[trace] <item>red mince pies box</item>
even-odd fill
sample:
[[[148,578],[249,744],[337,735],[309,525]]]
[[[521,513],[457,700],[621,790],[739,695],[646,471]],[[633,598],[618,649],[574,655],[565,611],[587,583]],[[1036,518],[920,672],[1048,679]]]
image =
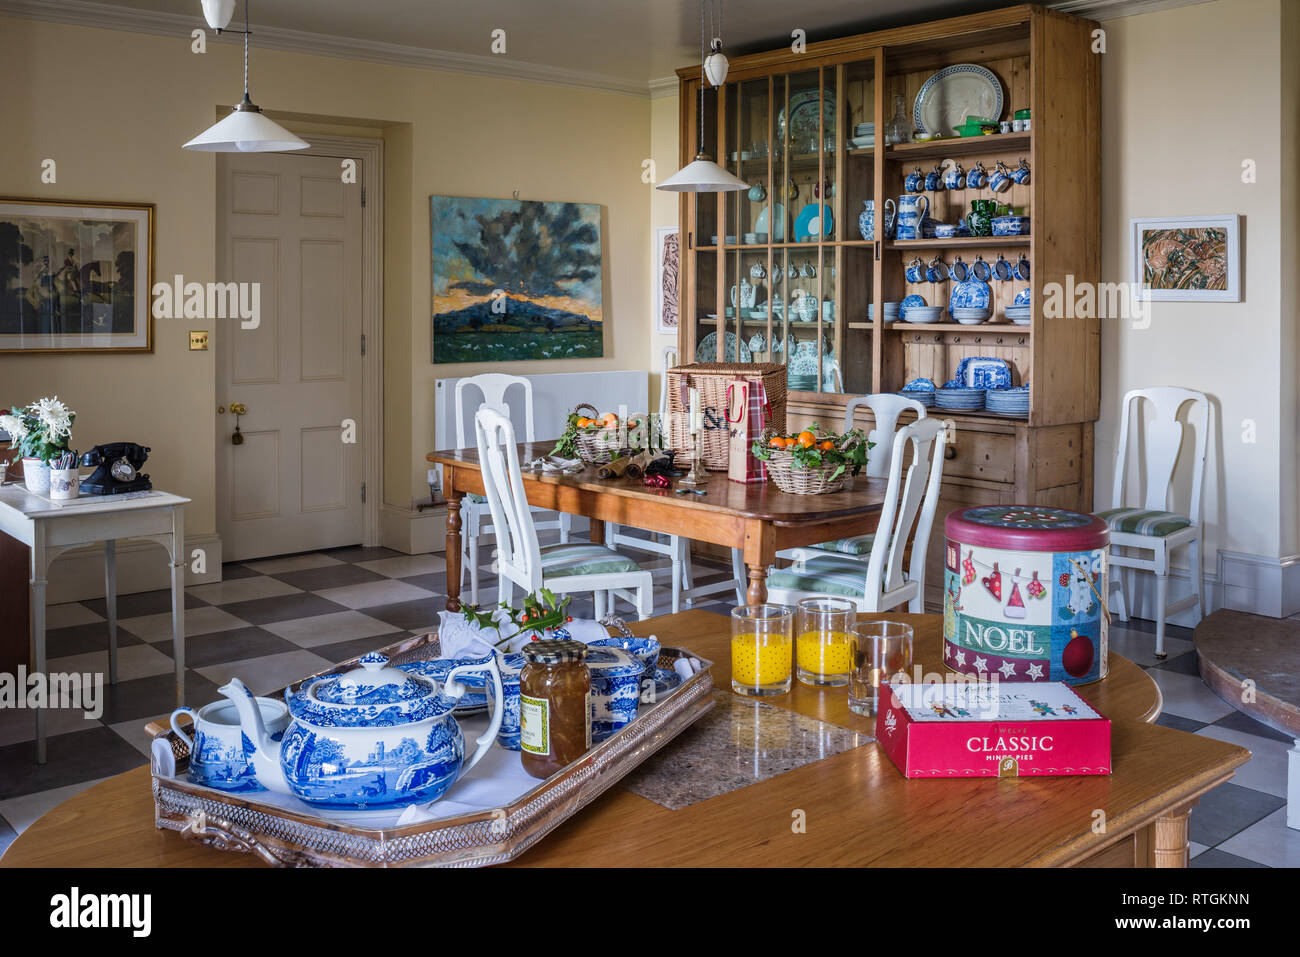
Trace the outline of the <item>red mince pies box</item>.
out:
[[[1069,685],[1059,682],[961,682],[940,684],[885,684],[881,690],[881,705],[876,724],[876,740],[907,778],[1099,775],[1111,773],[1111,722],[1093,709]]]

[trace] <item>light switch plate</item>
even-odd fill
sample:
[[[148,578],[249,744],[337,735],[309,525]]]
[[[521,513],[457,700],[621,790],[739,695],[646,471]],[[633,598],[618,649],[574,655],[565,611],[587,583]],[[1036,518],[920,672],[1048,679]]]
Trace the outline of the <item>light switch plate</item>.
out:
[[[190,351],[208,351],[209,333],[206,331],[191,331],[189,335],[189,347]]]

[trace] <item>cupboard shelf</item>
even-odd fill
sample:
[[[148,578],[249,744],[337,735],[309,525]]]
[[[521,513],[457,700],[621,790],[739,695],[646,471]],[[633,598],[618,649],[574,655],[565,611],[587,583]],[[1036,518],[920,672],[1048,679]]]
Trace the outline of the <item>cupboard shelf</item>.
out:
[[[886,147],[885,159],[905,162],[916,160],[936,159],[1021,150],[1028,154],[1032,145],[1032,132],[990,134],[984,136],[954,138],[925,142],[916,142]]]
[[[1031,326],[1006,323],[995,323],[991,322],[971,324],[962,324],[953,322],[937,323],[912,323],[903,321],[885,323],[886,330],[903,333],[910,332],[953,332],[978,334],[988,332],[993,332],[1023,335],[1027,337],[1031,334]]]
[[[1016,247],[1031,246],[1032,236],[996,236],[939,238],[929,239],[885,241],[884,245],[885,251],[894,250],[900,251],[911,250],[974,247]]]

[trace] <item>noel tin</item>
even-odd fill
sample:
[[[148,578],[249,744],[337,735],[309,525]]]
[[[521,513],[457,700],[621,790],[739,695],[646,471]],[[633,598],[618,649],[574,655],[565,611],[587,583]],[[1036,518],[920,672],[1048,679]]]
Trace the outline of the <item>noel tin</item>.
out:
[[[1060,508],[1002,505],[973,507],[951,513],[947,518],[944,563],[944,662],[951,670],[973,675],[997,673],[1001,681],[1059,681],[1081,685],[1098,680],[1107,674],[1107,632],[1102,600],[1106,584],[1107,526],[1100,518]]]
[[[1111,773],[1111,722],[1099,714],[1068,685],[1058,682],[959,681],[942,684],[887,684],[875,733],[878,742],[906,778],[1102,775]]]

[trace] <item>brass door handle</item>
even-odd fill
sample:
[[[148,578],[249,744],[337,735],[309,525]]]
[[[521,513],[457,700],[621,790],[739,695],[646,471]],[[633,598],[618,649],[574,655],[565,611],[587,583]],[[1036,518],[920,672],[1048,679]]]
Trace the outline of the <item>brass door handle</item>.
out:
[[[246,405],[238,402],[230,403],[229,409],[231,413],[237,416],[242,416],[247,414]]]

